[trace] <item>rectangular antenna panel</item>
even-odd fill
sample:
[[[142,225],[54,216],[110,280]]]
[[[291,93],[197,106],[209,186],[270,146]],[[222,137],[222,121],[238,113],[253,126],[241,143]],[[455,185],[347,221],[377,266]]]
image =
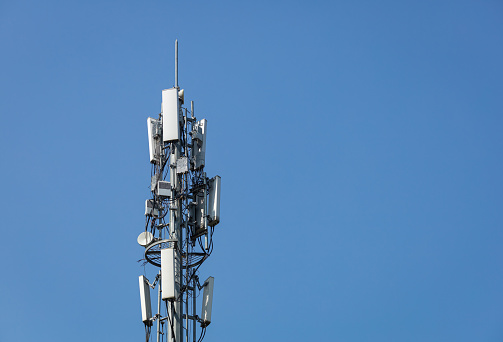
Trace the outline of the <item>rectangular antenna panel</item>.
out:
[[[152,325],[151,324],[150,320],[152,316],[151,307],[150,290],[150,286],[148,284],[148,280],[142,275],[140,276],[139,277],[139,282],[140,294],[141,306],[142,320],[145,324],[150,325]]]
[[[217,225],[220,220],[220,196],[221,176],[215,176],[214,178],[210,179],[209,184],[208,212],[209,217],[208,225],[213,226]]]
[[[192,169],[197,170],[205,166],[205,161],[206,140],[207,124],[207,119],[202,119],[194,124],[193,131],[191,132],[193,148],[192,151],[193,155],[192,162]]]
[[[163,141],[166,142],[177,141],[179,138],[179,126],[180,106],[178,96],[178,91],[175,87],[170,89],[166,89],[162,91],[162,106],[163,128]]]
[[[201,320],[202,318],[203,323],[201,323],[201,326],[204,327],[208,326],[211,322],[211,318],[212,304],[213,296],[214,278],[210,276],[204,283],[203,298]]]
[[[148,132],[149,146],[150,162],[153,163],[159,164],[160,156],[160,121],[149,117],[147,120]]]
[[[201,192],[198,192],[195,197],[195,201],[189,204],[189,222],[193,225],[193,229],[191,233],[193,239],[205,234],[207,231],[205,225],[205,219],[204,215],[205,209],[204,205],[205,205],[204,201],[205,197]]]
[[[177,251],[173,248],[161,249],[161,282],[162,300],[174,300],[178,297],[179,289],[179,285],[176,281],[180,266],[180,260]]]

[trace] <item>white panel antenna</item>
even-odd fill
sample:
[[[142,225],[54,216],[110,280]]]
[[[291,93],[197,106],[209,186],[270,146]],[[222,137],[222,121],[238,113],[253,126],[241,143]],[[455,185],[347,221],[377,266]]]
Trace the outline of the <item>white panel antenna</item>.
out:
[[[174,248],[161,249],[161,282],[162,300],[176,300],[178,296],[179,290],[179,285],[176,281],[179,268],[180,259],[177,250]]]
[[[192,170],[197,170],[205,166],[205,161],[206,141],[207,123],[207,119],[202,119],[194,124],[192,132],[190,133],[192,138]]]
[[[152,163],[159,164],[160,156],[160,140],[162,132],[161,131],[160,121],[149,117],[147,120],[148,131],[149,147],[150,162]]]
[[[150,287],[147,278],[142,275],[139,276],[139,280],[140,296],[141,304],[142,322],[149,326],[153,324],[150,319],[152,318],[151,306],[150,291]]]
[[[209,180],[209,187],[208,210],[208,225],[213,226],[217,225],[220,221],[220,198],[221,176],[216,176]]]
[[[211,322],[211,318],[212,304],[213,296],[214,278],[210,276],[203,284],[204,289],[203,294],[202,312],[201,317],[202,321],[201,326],[204,327],[208,326]]]
[[[167,142],[176,141],[179,139],[179,132],[180,110],[180,105],[178,95],[178,88],[172,88],[170,89],[166,89],[162,91],[162,107],[163,129],[163,141]]]

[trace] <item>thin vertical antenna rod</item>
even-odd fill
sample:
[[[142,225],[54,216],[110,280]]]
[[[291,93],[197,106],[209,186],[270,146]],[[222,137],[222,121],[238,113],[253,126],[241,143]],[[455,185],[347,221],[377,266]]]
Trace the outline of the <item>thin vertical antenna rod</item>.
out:
[[[179,41],[175,40],[175,88],[178,88],[178,42]]]

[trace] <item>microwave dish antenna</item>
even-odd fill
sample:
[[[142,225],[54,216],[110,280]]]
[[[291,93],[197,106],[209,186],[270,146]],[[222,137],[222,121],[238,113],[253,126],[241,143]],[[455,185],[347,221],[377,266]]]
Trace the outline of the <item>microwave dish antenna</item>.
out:
[[[149,245],[154,239],[153,234],[147,231],[145,232],[143,232],[138,236],[137,241],[139,245],[145,247]]]

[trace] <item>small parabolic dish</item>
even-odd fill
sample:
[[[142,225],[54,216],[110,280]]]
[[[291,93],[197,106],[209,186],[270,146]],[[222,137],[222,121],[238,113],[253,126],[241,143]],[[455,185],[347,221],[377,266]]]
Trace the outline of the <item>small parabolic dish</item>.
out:
[[[150,244],[153,240],[153,235],[149,232],[143,232],[138,236],[137,240],[138,244],[144,247]]]

